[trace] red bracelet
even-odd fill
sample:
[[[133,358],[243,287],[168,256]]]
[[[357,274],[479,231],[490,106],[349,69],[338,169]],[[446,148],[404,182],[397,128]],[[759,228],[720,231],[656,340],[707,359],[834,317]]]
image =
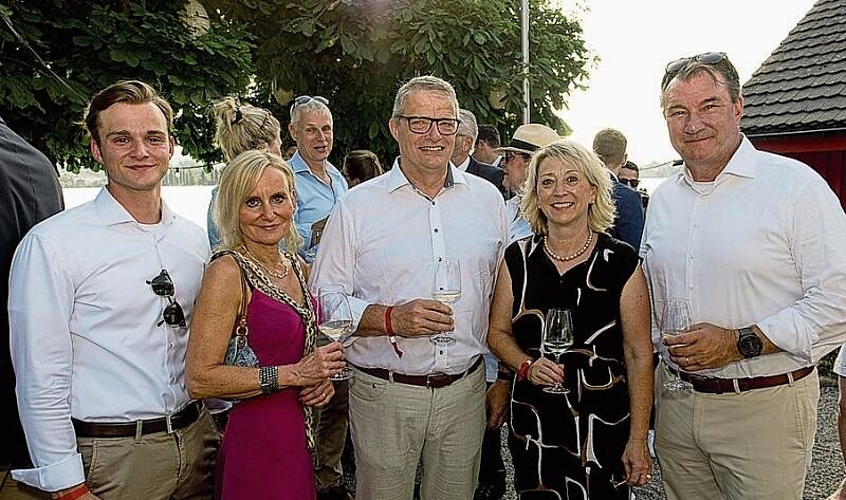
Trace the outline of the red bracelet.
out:
[[[391,314],[394,306],[387,306],[385,314],[385,330],[388,335],[389,341],[398,357],[401,358],[404,353],[400,347],[398,343],[392,327]]]
[[[60,496],[54,497],[54,500],[76,500],[80,498],[90,492],[90,491],[87,485],[83,483],[78,487]]]

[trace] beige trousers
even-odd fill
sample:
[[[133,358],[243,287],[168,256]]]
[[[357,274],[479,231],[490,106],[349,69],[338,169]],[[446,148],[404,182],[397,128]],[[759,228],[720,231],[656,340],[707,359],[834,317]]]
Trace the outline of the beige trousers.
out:
[[[806,473],[809,466],[816,427],[816,412],[820,394],[817,371],[792,384],[738,393],[709,394],[692,391],[670,392],[662,386],[673,376],[662,362],[656,371],[656,449],[668,500],[801,500]]]
[[[482,437],[485,427],[485,369],[480,366],[472,373],[446,387],[433,389],[390,382],[355,370],[349,386],[350,423],[356,462],[356,498],[370,500],[412,500],[417,464],[422,457],[423,473],[421,488],[421,500],[471,500],[474,494],[480,459]]]

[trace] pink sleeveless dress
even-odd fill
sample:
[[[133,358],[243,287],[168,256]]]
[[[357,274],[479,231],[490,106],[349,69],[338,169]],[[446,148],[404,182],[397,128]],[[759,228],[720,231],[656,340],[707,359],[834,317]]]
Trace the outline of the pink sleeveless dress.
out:
[[[307,447],[304,412],[298,400],[299,388],[286,388],[272,394],[253,397],[236,404],[230,412],[218,459],[217,486],[217,498],[224,500],[252,500],[259,499],[316,500],[311,457]],[[295,364],[303,357],[306,328],[297,312],[288,305],[275,300],[254,288],[252,296],[247,308],[247,323],[249,327],[249,343],[262,366]]]

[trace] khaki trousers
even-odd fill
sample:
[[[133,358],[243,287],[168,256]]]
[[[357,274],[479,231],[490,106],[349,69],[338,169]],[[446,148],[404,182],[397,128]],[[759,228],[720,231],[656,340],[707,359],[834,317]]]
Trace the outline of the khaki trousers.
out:
[[[214,487],[214,466],[219,444],[219,435],[208,412],[205,408],[195,423],[170,434],[163,432],[141,436],[137,441],[135,437],[117,438],[77,438],[78,450],[82,455],[87,484],[93,493],[102,500],[165,500],[212,499]]]
[[[656,371],[656,449],[668,500],[798,500],[802,498],[805,476],[810,463],[816,427],[816,412],[820,393],[817,371],[792,384],[738,393],[710,394],[688,391],[670,392],[662,385],[673,377],[662,362]]]
[[[485,372],[481,366],[474,371],[447,387],[432,389],[391,382],[355,370],[349,386],[350,419],[356,466],[356,498],[366,500],[412,500],[417,464],[422,457],[423,475],[421,486],[421,500],[472,500],[474,493],[480,458],[482,437],[485,427]]]

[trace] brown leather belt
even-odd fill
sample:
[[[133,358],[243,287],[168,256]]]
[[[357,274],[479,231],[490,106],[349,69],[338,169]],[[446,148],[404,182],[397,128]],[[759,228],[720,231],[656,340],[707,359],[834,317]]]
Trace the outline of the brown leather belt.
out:
[[[135,436],[137,434],[144,435],[162,432],[171,432],[182,429],[195,422],[200,415],[203,408],[202,402],[195,401],[190,403],[176,414],[166,417],[123,423],[95,423],[72,419],[73,424],[77,437],[107,438]]]
[[[470,368],[462,373],[456,374],[435,373],[426,375],[410,375],[394,372],[381,368],[368,368],[355,366],[355,368],[365,373],[378,378],[404,384],[436,389],[448,386],[459,380],[478,369],[482,364],[483,357],[480,355]]]
[[[795,382],[807,376],[813,372],[815,367],[812,366],[799,369],[787,374],[746,378],[729,379],[719,378],[705,377],[685,372],[680,372],[680,378],[685,381],[690,383],[695,391],[705,393],[713,393],[718,394],[736,392],[743,392],[751,390],[780,386],[790,383],[791,379]],[[670,368],[671,372],[675,373],[674,369]]]

